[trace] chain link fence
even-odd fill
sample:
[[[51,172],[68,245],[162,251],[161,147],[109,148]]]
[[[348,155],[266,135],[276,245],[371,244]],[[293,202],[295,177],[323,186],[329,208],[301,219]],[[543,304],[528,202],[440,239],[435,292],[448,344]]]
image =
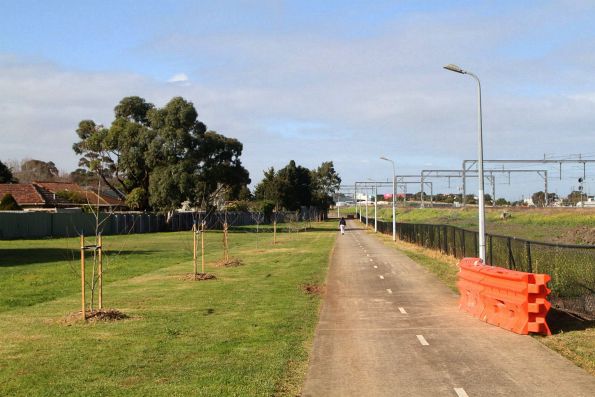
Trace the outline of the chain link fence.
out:
[[[550,300],[555,307],[584,316],[590,319],[595,319],[595,245],[580,245],[558,244],[534,241],[499,235],[486,234],[486,264],[524,272],[549,274],[552,279],[549,284],[551,291]],[[398,239],[459,258],[468,257],[478,257],[478,232],[448,225],[397,223],[396,228]],[[392,234],[392,222],[378,220],[377,225],[378,231],[385,234]],[[369,224],[373,229],[374,219],[368,218]],[[366,218],[362,217],[362,222],[366,224]]]

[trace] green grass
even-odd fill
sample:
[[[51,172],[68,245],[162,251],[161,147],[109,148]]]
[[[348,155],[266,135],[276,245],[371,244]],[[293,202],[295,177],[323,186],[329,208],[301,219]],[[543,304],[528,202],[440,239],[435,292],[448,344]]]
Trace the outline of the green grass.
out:
[[[573,244],[595,244],[594,234],[586,229],[592,229],[595,222],[595,209],[557,208],[540,209],[536,208],[486,208],[486,229],[488,233],[539,241]],[[477,230],[478,221],[477,208],[404,208],[397,208],[397,221],[407,223],[443,224],[456,226],[473,230]],[[378,209],[378,218],[387,221],[392,220],[392,208],[384,207]],[[509,212],[511,217],[507,219],[500,219],[503,211]],[[368,209],[368,217],[374,217],[374,209],[372,205]],[[365,214],[365,206],[361,213]]]
[[[104,290],[105,307],[118,309],[130,316],[127,320],[94,323],[64,322],[66,316],[80,308],[77,252],[70,252],[79,245],[75,239],[0,241],[0,308],[0,395],[21,396],[103,395],[142,396],[262,396],[298,394],[307,368],[307,360],[320,305],[320,297],[305,294],[300,285],[323,283],[335,234],[334,222],[316,225],[317,231],[279,235],[279,245],[271,246],[272,234],[260,234],[256,250],[256,233],[230,233],[230,256],[243,259],[244,266],[232,268],[216,268],[212,266],[221,256],[221,233],[207,233],[207,271],[216,275],[218,280],[197,282],[181,280],[181,276],[192,271],[192,238],[190,233],[168,233],[105,237],[104,245],[108,251],[108,268]]]

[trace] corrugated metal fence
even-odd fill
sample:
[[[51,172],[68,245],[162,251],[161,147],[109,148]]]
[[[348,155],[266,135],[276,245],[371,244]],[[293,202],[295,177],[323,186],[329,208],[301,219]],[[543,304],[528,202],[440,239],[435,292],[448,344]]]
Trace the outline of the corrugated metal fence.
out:
[[[98,221],[100,232],[105,235],[177,231],[191,230],[195,222],[199,224],[205,219],[208,229],[221,229],[226,218],[229,226],[240,226],[256,224],[256,216],[248,212],[206,213],[202,212],[175,212],[167,223],[167,215],[147,213],[101,213],[98,220],[93,214],[81,213],[13,212],[0,212],[0,239],[19,239],[53,237],[73,237],[81,234],[88,235],[94,235]],[[277,222],[283,222],[290,213],[277,213]]]

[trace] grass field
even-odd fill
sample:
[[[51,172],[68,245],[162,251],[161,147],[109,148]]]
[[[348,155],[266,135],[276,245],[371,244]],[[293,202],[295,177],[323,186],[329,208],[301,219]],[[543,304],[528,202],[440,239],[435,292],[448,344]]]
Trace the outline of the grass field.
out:
[[[590,373],[595,376],[595,322],[579,319],[557,311],[552,310],[547,320],[553,334],[551,337],[535,336],[540,342],[561,354]],[[452,290],[458,293],[456,283],[458,276],[458,260],[450,256],[444,255],[439,252],[401,241],[393,242],[391,236],[378,233],[374,236],[383,240],[385,244],[392,246],[402,251],[412,259],[433,273]]]
[[[190,232],[134,235],[104,237],[104,244],[107,255],[103,306],[117,309],[131,317],[121,321],[85,323],[68,318],[70,314],[80,309],[77,239],[0,241],[0,395],[13,396],[113,395],[132,396],[264,396],[298,395],[307,367],[308,354],[318,316],[320,296],[305,293],[303,286],[309,284],[321,285],[324,281],[330,252],[335,236],[333,224],[314,224],[315,230],[297,234],[279,236],[279,243],[273,247],[271,234],[259,234],[259,249],[256,248],[256,233],[239,232],[230,234],[230,256],[243,260],[244,266],[223,268],[213,266],[222,256],[222,235],[217,232],[207,233],[207,271],[216,275],[216,280],[195,282],[183,280],[184,274],[192,272],[192,236]]]
[[[563,208],[518,208],[486,208],[486,229],[487,233],[509,236],[525,239],[558,243],[595,245],[595,209]],[[453,225],[477,231],[477,208],[469,207],[467,208],[397,208],[397,222],[440,224]],[[377,218],[388,221],[392,220],[392,209],[385,207],[379,209]],[[369,205],[368,212],[369,217],[374,217],[374,207]],[[510,217],[506,219],[500,219],[503,211],[509,212]],[[353,213],[354,209],[340,209],[344,213]]]

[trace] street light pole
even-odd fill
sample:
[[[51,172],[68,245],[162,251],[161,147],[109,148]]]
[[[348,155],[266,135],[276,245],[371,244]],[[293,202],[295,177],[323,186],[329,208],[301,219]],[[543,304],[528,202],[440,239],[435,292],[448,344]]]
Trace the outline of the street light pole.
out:
[[[378,185],[374,183],[374,189],[373,187],[374,197],[374,232],[377,232],[377,220],[378,222],[377,215],[377,189]],[[368,180],[374,182],[371,178],[368,178]]]
[[[396,196],[395,183],[396,176],[395,165],[394,161],[385,157],[380,157],[381,160],[389,161],[392,165],[393,171],[392,185],[393,189],[392,200],[392,212],[393,234],[393,241],[396,241],[396,211],[395,204],[396,206],[395,200]]]
[[[485,263],[486,256],[485,231],[485,216],[484,193],[484,182],[483,159],[482,118],[481,93],[481,84],[479,78],[474,74],[455,65],[450,64],[443,67],[444,69],[462,74],[466,74],[474,78],[477,83],[478,105],[478,171],[479,187],[478,191],[479,199],[479,254],[481,261]]]

